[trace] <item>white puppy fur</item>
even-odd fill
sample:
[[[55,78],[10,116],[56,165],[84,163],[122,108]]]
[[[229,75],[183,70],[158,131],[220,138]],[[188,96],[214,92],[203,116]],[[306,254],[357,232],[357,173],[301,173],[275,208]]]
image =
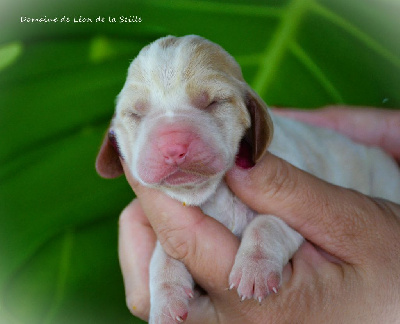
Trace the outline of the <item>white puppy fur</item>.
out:
[[[229,286],[236,289],[242,299],[253,298],[261,302],[268,294],[279,289],[283,267],[302,243],[303,237],[273,215],[259,215],[243,204],[228,188],[222,178],[233,165],[243,137],[252,146],[254,163],[261,158],[266,149],[296,166],[332,183],[357,190],[365,194],[400,202],[400,172],[394,161],[379,149],[359,145],[334,132],[309,126],[296,121],[272,115],[265,104],[243,79],[240,68],[232,57],[219,46],[197,36],[187,36],[179,38],[169,36],[158,40],[143,49],[130,66],[126,82],[117,100],[116,111],[110,127],[110,135],[105,139],[97,160],[97,171],[105,177],[115,177],[122,173],[118,158],[111,145],[118,146],[119,153],[129,167],[133,176],[145,186],[157,188],[183,203],[200,206],[204,212],[222,223],[242,240],[229,280]],[[174,323],[184,321],[188,315],[189,299],[193,297],[193,279],[182,263],[169,257],[158,243],[150,264],[151,323]]]

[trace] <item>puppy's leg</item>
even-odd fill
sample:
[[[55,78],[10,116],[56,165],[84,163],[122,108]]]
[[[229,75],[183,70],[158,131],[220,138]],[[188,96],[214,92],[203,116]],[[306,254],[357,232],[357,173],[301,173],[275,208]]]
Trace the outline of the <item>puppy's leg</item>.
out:
[[[193,280],[190,274],[185,267],[183,263],[168,256],[158,241],[150,263],[150,302],[151,302],[149,323],[153,324],[182,323],[188,315],[189,299],[193,298]]]
[[[281,283],[282,272],[283,268],[301,244],[303,240],[302,236],[287,225],[281,220],[273,216],[265,215],[260,215],[253,220],[244,231],[241,244],[237,253],[234,265],[230,274],[229,283],[231,288],[237,288],[238,294],[243,299],[253,298],[261,302],[271,291],[276,293]]]

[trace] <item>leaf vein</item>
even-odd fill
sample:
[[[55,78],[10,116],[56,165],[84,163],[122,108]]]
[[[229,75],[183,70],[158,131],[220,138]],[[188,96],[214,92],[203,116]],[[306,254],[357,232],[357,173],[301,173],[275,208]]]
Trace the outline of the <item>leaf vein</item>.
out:
[[[374,51],[387,60],[392,64],[398,68],[400,68],[400,57],[390,51],[377,41],[370,36],[365,33],[346,19],[340,16],[327,8],[316,2],[314,2],[311,8],[316,14],[318,14],[337,26],[341,28],[357,39],[363,43],[372,50]]]
[[[293,54],[311,73],[321,84],[322,86],[327,92],[335,101],[337,103],[343,103],[344,101],[340,93],[333,84],[327,77],[321,69],[309,56],[303,49],[302,47],[295,42],[293,42],[290,47],[290,49]]]
[[[266,94],[267,90],[278,70],[280,64],[289,48],[291,43],[294,39],[306,13],[310,3],[313,0],[293,0],[288,5],[279,25],[278,25],[277,29],[262,55],[262,60],[260,63],[260,67],[252,84],[255,91],[262,97]]]

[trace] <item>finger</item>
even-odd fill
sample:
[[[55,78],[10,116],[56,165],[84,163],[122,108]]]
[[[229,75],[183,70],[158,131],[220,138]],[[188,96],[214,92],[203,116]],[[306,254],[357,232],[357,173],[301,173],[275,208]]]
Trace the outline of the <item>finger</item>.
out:
[[[313,125],[332,129],[347,136],[355,141],[368,145],[380,147],[400,162],[400,111],[392,110],[388,110],[366,107],[329,106],[318,110],[309,110],[305,111],[292,109],[274,109],[274,113],[308,123]]]
[[[150,305],[149,284],[149,264],[155,245],[156,237],[138,201],[134,199],[125,209],[121,214],[119,222],[119,259],[124,281],[126,300],[127,305],[130,311],[136,316],[146,320],[148,318]]]
[[[134,181],[124,165],[127,177],[140,201],[142,208],[165,251],[170,256],[183,262],[186,266],[196,282],[210,294],[216,292],[225,291],[228,286],[228,278],[239,244],[238,239],[223,225],[214,219],[204,214],[199,208],[187,206],[169,197],[157,190],[144,187]]]
[[[189,316],[185,322],[186,324],[207,323],[219,323],[218,316],[214,305],[209,296],[205,295],[197,296],[195,298],[191,299],[190,302]]]
[[[334,264],[338,264],[337,270],[339,268],[339,264],[343,264],[335,260],[330,260],[332,257],[328,255],[318,247],[314,246],[309,241],[305,241],[293,257],[293,266],[295,269],[295,271],[299,271],[299,267],[302,267],[300,272],[309,273],[313,271],[316,271],[324,273],[324,270],[321,271],[321,269],[329,265]]]
[[[281,218],[290,226],[316,245],[321,246],[324,250],[340,259],[350,262],[356,260],[362,251],[369,246],[375,247],[371,241],[378,233],[370,233],[372,229],[381,228],[381,220],[377,219],[382,213],[373,201],[367,197],[357,192],[332,185],[296,168],[285,161],[271,154],[267,154],[253,169],[243,170],[236,166],[228,172],[226,179],[229,186],[242,201],[259,213],[276,215]]]
[[[296,301],[295,299],[294,303],[305,300],[307,304],[312,300],[317,301],[316,307],[324,307],[324,301],[330,301],[329,297],[330,293],[336,294],[341,290],[345,275],[347,280],[354,274],[354,269],[350,266],[346,264],[340,264],[333,263],[327,260],[314,245],[307,241],[305,241],[293,257],[292,261],[293,267],[293,275],[288,285],[280,292],[283,294],[302,296]],[[294,307],[298,309],[305,309],[295,304]],[[292,298],[288,298],[289,304]],[[306,308],[311,305],[304,305]],[[310,312],[308,316],[314,313]],[[357,279],[352,282],[356,283]]]

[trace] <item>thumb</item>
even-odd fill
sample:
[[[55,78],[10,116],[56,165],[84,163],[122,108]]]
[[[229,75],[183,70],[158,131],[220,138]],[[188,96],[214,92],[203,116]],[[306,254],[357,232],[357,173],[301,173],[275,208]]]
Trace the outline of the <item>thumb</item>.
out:
[[[365,231],[371,228],[371,222],[380,222],[373,217],[365,217],[365,215],[379,215],[376,204],[369,198],[355,191],[339,187],[325,182],[310,174],[298,169],[289,163],[271,154],[267,154],[264,158],[252,168],[245,170],[235,166],[228,173],[226,179],[228,185],[235,194],[246,204],[260,214],[271,214],[279,217],[310,241],[319,246],[331,254],[345,261],[354,262],[366,247],[371,245],[370,239],[365,237]]]

